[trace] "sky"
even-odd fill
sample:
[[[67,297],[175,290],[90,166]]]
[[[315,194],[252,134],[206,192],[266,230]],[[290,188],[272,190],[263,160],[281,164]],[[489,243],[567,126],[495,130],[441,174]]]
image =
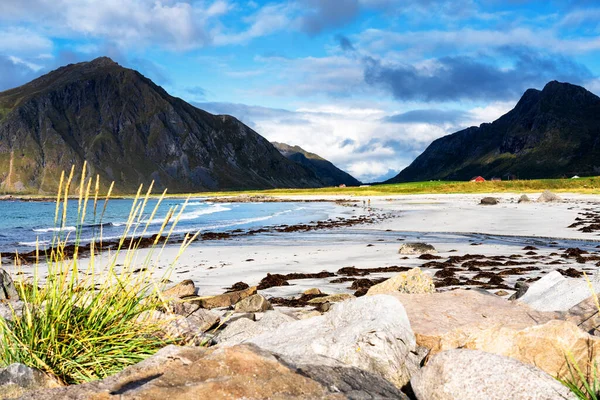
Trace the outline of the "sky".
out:
[[[493,121],[513,107],[527,88],[541,89],[551,79],[581,85],[600,95],[600,1],[594,0],[418,0],[290,0],[286,1],[178,0],[0,0],[0,91],[20,85],[59,66],[107,55],[123,66],[138,70],[172,94],[210,112],[234,115],[269,140],[300,146],[326,158],[364,182],[381,181],[395,176],[435,139],[467,127]]]

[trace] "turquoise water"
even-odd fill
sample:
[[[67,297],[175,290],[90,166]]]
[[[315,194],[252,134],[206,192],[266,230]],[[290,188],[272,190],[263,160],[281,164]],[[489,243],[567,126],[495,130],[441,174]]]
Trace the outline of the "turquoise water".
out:
[[[174,232],[181,234],[187,232],[221,232],[239,229],[251,229],[279,225],[288,225],[328,219],[347,213],[347,209],[332,203],[213,203],[199,199],[189,201]],[[58,231],[64,236],[74,239],[77,223],[77,201],[70,201],[67,210],[68,218],[64,228],[60,229],[54,225],[55,209],[55,202],[0,201],[0,252],[28,251],[34,249],[37,240],[42,248],[48,246]],[[81,228],[81,238],[83,242],[99,236],[101,229],[103,240],[118,239],[123,232],[133,201],[128,199],[109,200],[104,216],[100,220],[100,215],[104,206],[103,202],[98,203],[95,219],[92,201],[88,204],[87,216]],[[169,199],[162,202],[147,231],[149,235],[158,232],[170,207],[183,206],[184,200],[179,199]],[[147,214],[142,217],[142,225],[148,222],[151,212],[156,204],[156,200],[151,200],[146,207]]]

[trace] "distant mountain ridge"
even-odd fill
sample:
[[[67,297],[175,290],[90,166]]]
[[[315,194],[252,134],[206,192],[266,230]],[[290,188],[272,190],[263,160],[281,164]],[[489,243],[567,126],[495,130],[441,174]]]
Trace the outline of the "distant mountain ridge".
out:
[[[287,158],[306,167],[310,170],[327,186],[337,186],[343,184],[349,186],[357,186],[362,183],[344,171],[338,168],[332,163],[316,154],[308,152],[298,146],[291,146],[284,143],[272,142],[273,145]]]
[[[108,58],[102,57],[92,61],[64,66],[20,87],[0,93],[0,191],[55,192],[61,170],[69,170],[72,164],[79,166],[87,159],[90,176],[100,175],[104,182],[114,181],[121,192],[134,192],[140,183],[149,184],[153,179],[158,188],[168,187],[171,192],[186,192],[225,189],[256,189],[280,187],[320,187],[324,184],[308,169],[287,159],[264,138],[232,116],[210,114],[170,95],[163,89],[136,71],[122,67]]]
[[[436,140],[406,168],[386,183],[432,180],[467,180],[474,176],[480,175],[487,178],[512,176],[524,179],[568,177],[575,175],[587,176],[600,174],[600,98],[580,86],[552,81],[541,90],[528,89],[513,110],[491,123],[485,123],[478,127],[471,127]]]

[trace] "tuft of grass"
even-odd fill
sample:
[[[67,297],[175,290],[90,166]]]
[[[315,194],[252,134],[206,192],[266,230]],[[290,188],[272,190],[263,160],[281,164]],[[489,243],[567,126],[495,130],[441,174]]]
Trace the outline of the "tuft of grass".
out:
[[[15,283],[24,304],[22,315],[14,311],[12,321],[0,319],[0,367],[18,362],[52,374],[65,384],[75,384],[103,378],[139,362],[175,340],[161,334],[161,323],[142,317],[152,311],[167,308],[161,295],[163,276],[159,280],[154,276],[155,268],[151,265],[154,250],[164,248],[186,205],[169,209],[156,240],[143,261],[137,260],[139,246],[166,193],[162,194],[154,208],[149,213],[145,210],[151,194],[152,184],[144,196],[141,185],[133,201],[130,214],[118,247],[103,264],[97,261],[96,254],[102,243],[102,233],[91,241],[91,253],[85,270],[80,270],[80,260],[76,249],[70,257],[65,247],[74,243],[77,247],[81,241],[81,227],[88,222],[101,224],[107,203],[111,199],[112,185],[107,193],[100,213],[99,179],[86,178],[86,165],[84,164],[78,189],[77,214],[77,229],[73,239],[64,230],[69,212],[69,194],[72,188],[74,168],[69,175],[62,174],[56,199],[55,224],[58,230],[47,253],[37,258],[33,281]],[[186,235],[174,262],[198,235]],[[38,271],[41,260],[47,269],[47,277],[42,280]],[[160,244],[162,231],[168,231],[167,238]]]

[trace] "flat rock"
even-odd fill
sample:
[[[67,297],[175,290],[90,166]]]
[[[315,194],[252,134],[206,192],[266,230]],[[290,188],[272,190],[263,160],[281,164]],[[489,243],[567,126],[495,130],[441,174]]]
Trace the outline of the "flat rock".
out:
[[[311,288],[304,291],[303,294],[308,295],[317,295],[322,294],[321,290],[317,288]]]
[[[263,296],[259,294],[256,294],[245,298],[236,303],[234,309],[236,313],[249,313],[262,312],[273,309],[271,303]]]
[[[167,346],[148,359],[104,380],[55,389],[33,392],[22,397],[23,400],[73,400],[77,399],[162,400],[185,400],[208,399],[214,400],[237,399],[341,399],[347,398],[339,391],[335,391],[281,363],[269,353],[252,346],[245,345],[228,348],[207,349],[200,347],[185,347]]]
[[[435,292],[435,288],[432,277],[417,267],[405,272],[402,272],[391,278],[370,287],[366,294],[370,296],[371,295],[397,293],[416,294],[431,293]]]
[[[526,305],[508,301],[497,296],[483,294],[473,290],[458,290],[429,294],[393,294],[403,304],[416,337],[418,345],[428,348],[432,354],[446,350],[465,346],[473,333],[498,326],[503,326],[515,329],[522,329],[544,323],[557,317],[556,313],[547,313],[535,311]]]
[[[540,196],[537,200],[537,202],[559,202],[563,200],[557,195],[547,190],[540,195]]]
[[[507,357],[475,350],[461,349],[456,349],[441,353],[433,357],[426,366],[419,371],[411,380],[411,387],[419,400],[538,400],[577,399],[574,395],[564,386],[550,375],[535,367]]]
[[[140,322],[150,321],[158,323],[163,334],[168,337],[175,339],[183,339],[185,343],[198,345],[203,344],[206,339],[204,333],[219,322],[219,316],[207,310],[201,309],[186,317],[182,315],[169,313],[165,313],[158,311],[148,311],[144,312],[138,317]]]
[[[253,338],[248,341],[279,355],[287,362],[296,365],[309,364],[336,367],[340,366],[357,368],[382,377],[400,388],[408,382],[412,374],[418,369],[421,359],[418,355],[415,337],[412,331],[404,308],[398,300],[388,295],[379,295],[359,298],[335,304],[329,312],[321,316],[287,323],[274,330]]]
[[[318,297],[312,299],[307,302],[308,304],[312,304],[335,303],[344,301],[355,298],[356,297],[352,295],[347,293],[337,293],[339,294],[334,294],[326,296]]]
[[[0,269],[0,300],[19,300],[19,296],[12,279],[6,270]]]
[[[565,277],[557,271],[552,271],[537,281],[531,284],[525,294],[516,301],[524,303],[539,311],[567,311],[592,295],[592,291],[587,281],[582,278],[569,278]],[[590,282],[596,292],[600,292],[600,283],[595,279]],[[600,277],[600,274],[595,275]]]
[[[242,318],[227,322],[227,326],[215,336],[215,341],[221,345],[226,346],[231,346],[245,342],[251,338],[276,329],[286,323],[297,321],[293,318],[278,311],[267,311],[259,320],[255,321],[248,318]]]
[[[571,308],[565,313],[565,319],[574,323],[581,329],[589,333],[597,336],[600,331],[600,314],[596,296],[591,296]]]
[[[257,287],[253,286],[243,290],[236,291],[230,292],[215,296],[205,297],[192,301],[197,303],[203,308],[210,309],[214,308],[227,307],[234,305],[243,299],[253,295],[257,293]]]
[[[173,300],[182,299],[186,297],[194,296],[196,291],[195,283],[191,280],[185,280],[181,282],[164,291],[162,294],[165,299],[169,300]]]
[[[431,254],[438,253],[434,246],[424,243],[404,243],[400,248],[398,254],[409,255]]]

